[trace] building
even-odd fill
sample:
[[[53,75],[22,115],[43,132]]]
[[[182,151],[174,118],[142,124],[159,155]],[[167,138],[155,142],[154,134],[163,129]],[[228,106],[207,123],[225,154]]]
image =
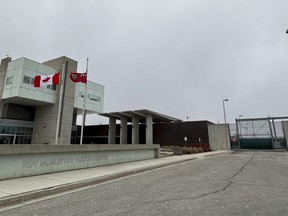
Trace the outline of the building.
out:
[[[179,146],[200,147],[206,150],[223,150],[230,149],[230,136],[228,124],[217,124],[207,121],[183,121],[177,118],[169,116],[153,111],[145,109],[138,110],[104,113],[98,114],[109,118],[109,125],[95,125],[85,126],[83,139],[84,143],[103,144],[130,144],[134,145],[141,144],[159,144],[162,146]],[[80,127],[78,127],[78,138],[80,135]]]
[[[188,122],[184,122],[179,119],[146,109],[117,112],[103,113],[104,91],[104,86],[89,81],[87,82],[86,99],[84,104],[85,84],[72,82],[69,77],[71,72],[77,72],[77,62],[67,57],[62,57],[50,60],[43,63],[39,63],[23,57],[18,59],[13,60],[9,57],[2,59],[0,67],[0,144],[46,144],[53,145],[57,144],[61,145],[80,144],[81,127],[76,125],[77,115],[82,115],[84,106],[87,114],[92,113],[96,113],[109,118],[109,125],[85,126],[83,136],[83,144],[131,144],[135,145],[142,144],[151,144],[187,146],[195,146],[213,150],[224,149],[230,149],[229,128],[227,125],[214,124],[208,121]],[[54,74],[62,70],[64,64],[64,78],[62,82],[63,98],[64,99],[60,100],[61,85],[50,85],[39,88],[34,87],[34,77],[37,75],[45,75]]]
[[[56,138],[56,128],[59,128],[57,144],[70,144],[76,142],[76,124],[77,114],[83,114],[85,88],[85,84],[72,82],[69,77],[71,72],[77,72],[77,62],[64,56],[59,58],[54,59],[41,63],[25,58],[21,58],[13,60],[9,57],[1,59],[0,72],[0,144],[55,144]],[[104,86],[87,80],[87,85],[85,105],[86,114],[103,112],[104,92]],[[63,85],[63,101],[60,100],[60,85],[49,85],[45,87],[35,88],[33,84],[35,75],[47,75],[56,73],[62,70],[64,64],[65,67]],[[59,127],[56,126],[59,118]]]

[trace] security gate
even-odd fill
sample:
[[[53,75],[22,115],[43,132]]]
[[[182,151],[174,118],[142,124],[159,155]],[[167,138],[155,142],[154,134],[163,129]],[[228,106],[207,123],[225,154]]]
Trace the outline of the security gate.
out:
[[[238,148],[239,149],[275,149],[273,150],[281,149],[279,150],[287,149],[288,123],[288,117],[268,117],[266,118],[259,118],[239,119],[241,118],[236,119],[236,129],[237,133],[236,137],[233,137],[231,141],[231,147],[234,149]]]

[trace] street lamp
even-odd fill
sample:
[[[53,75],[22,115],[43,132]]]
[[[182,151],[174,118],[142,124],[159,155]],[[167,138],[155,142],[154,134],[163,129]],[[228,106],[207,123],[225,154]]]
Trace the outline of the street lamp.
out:
[[[225,106],[225,102],[230,101],[227,99],[223,99],[222,101],[223,103],[223,107],[224,117],[225,125],[226,123],[226,119]]]

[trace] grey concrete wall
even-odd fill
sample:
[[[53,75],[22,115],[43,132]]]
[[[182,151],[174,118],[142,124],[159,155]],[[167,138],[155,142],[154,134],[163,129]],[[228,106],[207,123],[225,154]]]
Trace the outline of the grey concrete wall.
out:
[[[4,85],[4,84],[6,81],[6,77],[7,69],[8,65],[11,60],[11,59],[12,58],[9,57],[5,58],[1,60],[0,71],[0,118],[2,115],[3,103],[2,99],[1,101]]]
[[[75,88],[75,84],[69,79],[70,72],[74,72],[77,71],[77,62],[73,60],[66,57],[62,57],[42,63],[62,72],[62,65],[68,63],[67,72],[65,75],[65,79],[63,103],[61,115],[60,127],[60,131],[58,140],[58,144],[62,144],[69,145],[71,140],[71,135],[73,116]],[[40,106],[36,106],[35,119],[35,126],[33,130],[32,144],[55,144],[57,120],[58,110],[59,106],[60,84],[57,87],[57,99],[56,103],[52,105]]]
[[[229,132],[229,125],[227,124],[208,124],[208,129],[209,143],[211,150],[230,150],[231,148]]]
[[[0,179],[5,179],[44,174],[78,169],[94,167],[120,163],[150,159],[159,157],[159,145],[80,145],[73,145],[69,146],[65,145],[19,145],[15,146],[7,145],[0,145]]]
[[[288,121],[282,121],[284,135],[286,140],[287,148],[288,150]]]

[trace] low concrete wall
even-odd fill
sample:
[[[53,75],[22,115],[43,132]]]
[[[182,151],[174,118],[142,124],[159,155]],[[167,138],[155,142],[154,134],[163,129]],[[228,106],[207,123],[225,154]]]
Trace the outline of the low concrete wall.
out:
[[[229,125],[227,124],[208,124],[209,146],[210,145],[211,150],[230,150],[231,148],[229,130]]]
[[[22,145],[0,145],[0,180],[6,179],[43,174],[79,169],[115,164],[119,163],[150,159],[159,157],[159,145],[80,145]]]

